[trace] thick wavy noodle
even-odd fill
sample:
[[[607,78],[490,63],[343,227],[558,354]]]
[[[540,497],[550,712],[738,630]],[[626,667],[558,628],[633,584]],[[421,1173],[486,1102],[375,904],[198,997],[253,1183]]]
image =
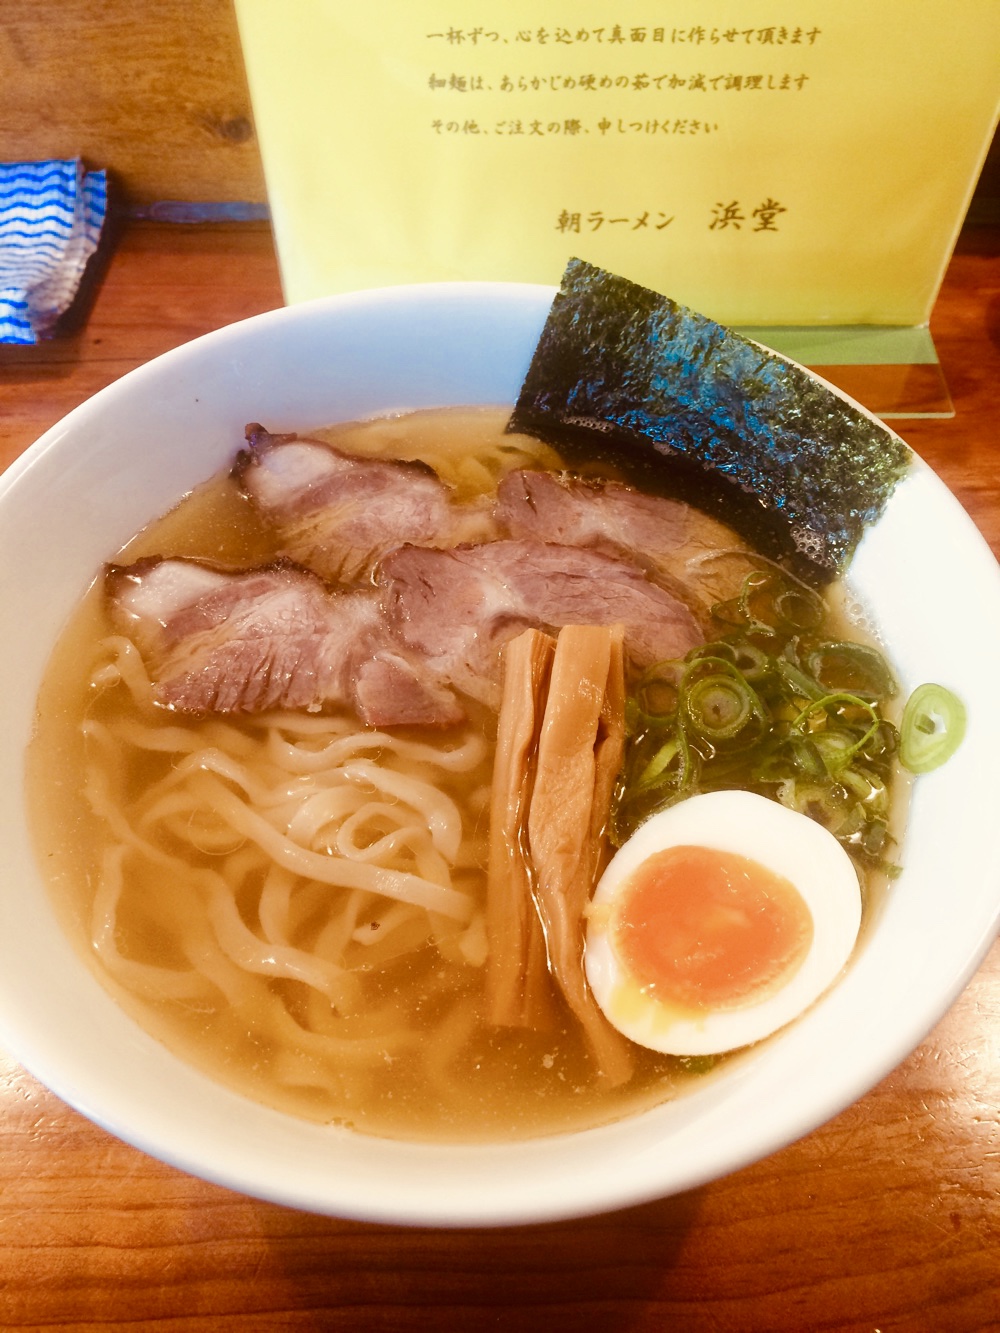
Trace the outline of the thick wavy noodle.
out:
[[[86,749],[84,795],[105,831],[89,930],[93,951],[114,982],[149,1009],[185,1007],[195,1026],[218,1028],[222,1044],[232,1046],[244,1031],[260,1065],[304,1114],[350,1116],[342,1101],[356,1102],[365,1075],[410,1058],[428,1037],[427,1012],[435,1009],[448,1035],[438,1028],[431,1065],[439,1085],[476,1016],[465,995],[486,959],[481,890],[491,753],[481,730],[469,727],[440,746],[359,726],[354,718],[272,713],[257,720],[180,723],[155,705],[140,655],[128,638],[104,639],[90,684],[96,699],[83,726]],[[444,1012],[461,1003],[462,1018]]]

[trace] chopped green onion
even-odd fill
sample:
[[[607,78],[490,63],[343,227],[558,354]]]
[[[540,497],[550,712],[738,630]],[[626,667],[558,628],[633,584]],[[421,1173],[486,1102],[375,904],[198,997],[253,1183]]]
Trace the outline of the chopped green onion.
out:
[[[688,719],[697,731],[714,741],[732,739],[741,732],[753,715],[754,710],[748,690],[740,687],[735,679],[720,674],[703,678],[695,683],[685,696],[685,706]]]
[[[860,749],[863,738],[858,738],[848,730],[835,728],[831,728],[812,736],[812,741],[822,758],[827,770],[831,775],[838,774],[848,766]]]
[[[814,629],[823,621],[824,609],[822,601],[816,593],[804,587],[792,587],[782,591],[774,598],[774,607],[782,626],[795,630]]]
[[[911,772],[917,774],[929,772],[942,764],[955,753],[964,737],[966,726],[966,712],[963,704],[951,691],[935,683],[925,683],[914,690],[906,703],[900,728],[900,761]]]
[[[888,827],[884,820],[876,819],[869,822],[865,827],[861,840],[861,844],[866,855],[874,859],[880,857],[889,838]]]
[[[664,773],[681,751],[681,744],[679,739],[670,741],[662,746],[648,763],[640,775],[637,784],[638,789],[646,789],[656,785]]]
[[[837,773],[847,765],[879,731],[881,720],[873,706],[857,696],[844,692],[836,692],[810,702],[793,722],[793,728],[808,735],[820,751],[830,775]],[[851,714],[858,712],[868,724],[864,731],[856,734],[842,724],[850,719]],[[858,726],[866,725],[863,720]]]
[[[821,597],[805,584],[783,571],[760,571],[751,572],[746,578],[736,602],[744,623],[749,629],[769,633],[786,633],[815,629],[824,619],[825,605]],[[727,608],[727,617],[734,613]]]
[[[916,773],[933,767],[958,745],[964,725],[964,711],[952,695],[937,686],[921,687],[903,714],[908,746],[882,710],[898,689],[892,672],[881,654],[869,646],[831,638],[824,602],[813,589],[774,567],[749,574],[737,596],[712,608],[717,635],[682,659],[657,663],[643,675],[627,703],[627,746],[611,819],[612,839],[619,845],[651,814],[699,792],[740,788],[760,792],[822,823],[834,834],[860,867],[891,873],[887,820],[896,757]]]
[[[641,713],[650,721],[667,721],[675,716],[678,705],[679,688],[685,671],[684,662],[670,660],[654,664],[646,671],[639,682],[636,691],[636,702]]]
[[[771,657],[756,645],[740,639],[728,640],[724,639],[710,642],[689,652],[688,663],[705,659],[721,658],[737,669],[746,680],[751,681],[762,678],[774,670],[774,663]]]
[[[872,699],[892,697],[897,693],[898,686],[882,655],[876,650],[865,644],[837,641],[827,641],[818,645],[808,654],[806,665],[809,672],[825,689],[846,691]]]
[[[754,734],[760,734],[766,727],[763,705],[755,692],[735,666],[722,657],[699,657],[691,662],[682,683],[681,698],[685,718],[696,734],[713,743],[745,738],[744,733],[751,723],[755,724]]]
[[[850,807],[846,792],[841,785],[822,782],[797,781],[791,778],[781,784],[778,794],[781,803],[820,822],[832,832],[838,832],[847,817]]]
[[[885,780],[872,771],[856,766],[851,766],[838,775],[838,780],[853,793],[862,807],[874,814],[883,815],[887,812],[889,803],[889,789]]]
[[[823,697],[827,692],[826,688],[820,685],[800,668],[786,658],[781,657],[777,659],[778,671],[794,693],[802,698],[817,700]]]
[[[765,756],[756,774],[758,780],[769,782],[804,778],[815,781],[825,781],[830,776],[827,767],[819,750],[811,739],[798,733],[792,733],[778,739]]]

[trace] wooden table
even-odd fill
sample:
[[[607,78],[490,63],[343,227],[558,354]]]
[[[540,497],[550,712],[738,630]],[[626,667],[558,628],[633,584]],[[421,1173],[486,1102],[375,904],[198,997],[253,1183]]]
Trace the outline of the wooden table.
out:
[[[736,1175],[676,1198],[579,1222],[492,1231],[407,1230],[317,1217],[246,1199],[186,1176],[119,1142],[59,1102],[11,1060],[0,1055],[0,1329],[18,1329],[207,1329],[466,1330],[710,1330],[714,1333],[925,1330],[929,1333],[1000,1329],[1000,945],[996,945],[962,997],[912,1056],[865,1098],[804,1140]],[[281,303],[276,265],[268,231],[136,227],[119,244],[84,331],[74,340],[37,349],[0,349],[0,467],[73,406],[140,362],[207,330]],[[893,423],[952,488],[1000,555],[1000,236],[972,231],[962,236],[931,323],[957,411],[954,419]]]

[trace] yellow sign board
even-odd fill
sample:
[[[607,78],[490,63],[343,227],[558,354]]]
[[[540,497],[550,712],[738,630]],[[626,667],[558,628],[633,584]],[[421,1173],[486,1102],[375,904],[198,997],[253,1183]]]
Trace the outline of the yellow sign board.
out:
[[[369,6],[326,0],[235,0],[287,300],[395,283],[476,279],[557,283],[568,258],[574,255],[662,292],[729,325],[916,325],[926,322],[997,120],[1000,97],[1000,4],[995,0],[544,0],[377,0]]]

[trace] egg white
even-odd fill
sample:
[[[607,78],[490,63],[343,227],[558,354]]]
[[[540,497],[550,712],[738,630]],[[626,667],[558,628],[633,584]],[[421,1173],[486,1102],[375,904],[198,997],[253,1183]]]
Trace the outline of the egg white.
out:
[[[860,928],[862,904],[858,875],[850,857],[829,831],[813,820],[757,794],[741,791],[722,791],[693,796],[653,816],[638,829],[612,859],[597,886],[587,916],[585,971],[596,1001],[610,1022],[631,1040],[662,1053],[687,1056],[715,1054],[743,1047],[770,1035],[800,1014],[830,986],[849,960]],[[791,882],[803,898],[813,918],[813,938],[805,959],[787,981],[761,998],[733,1008],[697,1012],[660,1001],[639,986],[615,951],[610,928],[614,904],[627,881],[646,859],[665,848],[690,844],[738,854],[757,862]]]

